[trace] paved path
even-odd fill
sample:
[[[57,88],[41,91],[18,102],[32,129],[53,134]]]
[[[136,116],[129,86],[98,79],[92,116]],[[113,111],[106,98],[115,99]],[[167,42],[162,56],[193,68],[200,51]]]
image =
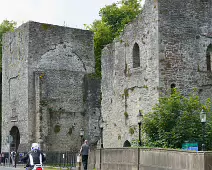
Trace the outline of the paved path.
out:
[[[24,165],[22,166],[18,165],[16,168],[11,166],[0,166],[0,170],[25,170]],[[61,169],[60,168],[60,167],[56,167],[55,170]],[[61,167],[62,170],[67,170],[67,168],[63,168]],[[73,167],[72,169],[71,167],[71,170],[75,170],[77,169]],[[45,170],[45,166],[44,165],[44,170]]]
[[[17,165],[15,169],[15,167],[12,167],[12,165],[8,166],[0,166],[0,170],[25,170],[24,165]],[[57,170],[61,168],[63,170],[67,170],[67,168],[57,167],[55,167],[55,170]],[[72,170],[76,170],[76,168],[74,167],[72,168],[70,169]],[[45,166],[44,165],[44,170],[45,170]]]
[[[14,169],[20,170],[24,170],[25,169],[24,166],[17,166],[16,168],[11,166],[10,167],[8,166],[0,166],[0,170],[16,170]]]

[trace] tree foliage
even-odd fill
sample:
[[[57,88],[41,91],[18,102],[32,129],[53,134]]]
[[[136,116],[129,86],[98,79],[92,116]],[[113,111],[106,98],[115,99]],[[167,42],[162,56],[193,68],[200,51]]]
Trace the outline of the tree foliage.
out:
[[[0,63],[1,61],[0,66],[0,70],[2,73],[2,38],[3,34],[9,31],[14,31],[14,30],[16,26],[16,22],[12,21],[4,20],[0,25],[0,60],[1,58]]]
[[[202,125],[200,121],[200,113],[203,108],[207,115],[206,132],[205,136],[207,149],[212,149],[212,145],[211,141],[212,137],[211,129],[212,127],[211,104],[210,99],[207,100],[205,104],[201,103],[199,98],[194,89],[194,92],[190,94],[186,97],[180,94],[180,92],[174,89],[172,94],[167,97],[163,97],[159,99],[159,103],[153,108],[153,112],[149,113],[144,116],[143,125],[143,131],[146,136],[145,145],[153,147],[176,148],[181,148],[183,143],[186,141],[194,142],[198,142],[200,148],[203,141]]]
[[[110,43],[114,40],[115,37],[119,36],[122,30],[124,29],[125,25],[132,21],[133,19],[137,17],[140,12],[141,14],[141,0],[122,0],[120,1],[111,5],[108,5],[103,8],[101,8],[99,14],[101,18],[100,20],[95,20],[90,26],[86,26],[86,28],[94,32],[94,50],[96,62],[96,74],[101,77],[101,51],[104,47],[106,45]]]

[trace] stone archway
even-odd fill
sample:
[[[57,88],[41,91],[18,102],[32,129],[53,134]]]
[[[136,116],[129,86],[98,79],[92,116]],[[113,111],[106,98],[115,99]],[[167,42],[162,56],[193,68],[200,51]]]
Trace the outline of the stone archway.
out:
[[[13,126],[10,131],[10,135],[11,135],[13,140],[12,141],[10,147],[11,152],[13,150],[17,152],[20,142],[20,135],[18,127],[14,126]]]
[[[127,140],[126,140],[123,145],[123,147],[131,147],[131,143]]]

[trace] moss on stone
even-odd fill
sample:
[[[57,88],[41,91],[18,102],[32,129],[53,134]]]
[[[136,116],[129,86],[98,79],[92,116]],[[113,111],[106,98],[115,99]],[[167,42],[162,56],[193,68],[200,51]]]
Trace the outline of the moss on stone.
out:
[[[59,133],[60,131],[60,125],[55,125],[54,130],[55,133]]]
[[[125,118],[128,118],[129,116],[127,112],[125,110],[124,114]]]
[[[95,73],[91,73],[87,74],[87,76],[88,78],[100,80],[102,78],[100,76]]]
[[[148,87],[149,86],[145,85],[142,87],[148,89]]]
[[[51,25],[47,24],[42,24],[42,26],[41,26],[44,31],[45,29],[45,31],[51,28]]]
[[[128,89],[126,89],[128,88],[124,89],[124,94],[125,98],[128,98],[129,96]]]
[[[135,128],[131,127],[129,128],[129,132],[132,136],[133,135],[135,130],[133,129]]]

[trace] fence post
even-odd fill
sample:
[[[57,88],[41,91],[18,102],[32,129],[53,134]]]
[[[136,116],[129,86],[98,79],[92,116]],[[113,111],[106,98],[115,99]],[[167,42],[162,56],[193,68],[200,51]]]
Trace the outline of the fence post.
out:
[[[65,167],[65,154],[61,154],[63,155],[63,167]]]
[[[60,169],[61,167],[61,152],[59,152],[60,165]]]
[[[100,170],[102,169],[102,165],[101,167],[102,163],[102,148],[100,148]]]
[[[140,169],[140,148],[138,148],[138,170]]]

